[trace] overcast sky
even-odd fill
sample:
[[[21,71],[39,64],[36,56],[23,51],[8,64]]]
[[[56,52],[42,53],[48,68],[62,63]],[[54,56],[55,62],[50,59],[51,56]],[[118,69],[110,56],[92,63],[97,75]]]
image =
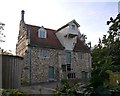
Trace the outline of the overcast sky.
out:
[[[11,50],[15,52],[16,44],[19,31],[19,25],[21,18],[21,10],[25,10],[25,22],[28,24],[39,26],[43,26],[47,28],[55,29],[55,30],[59,28],[69,22],[74,19],[80,24],[80,32],[85,34],[86,36],[87,34],[87,42],[91,41],[92,45],[93,46],[98,43],[98,39],[104,35],[102,34],[106,34],[108,29],[108,27],[106,24],[106,22],[111,16],[114,17],[117,15],[118,11],[118,1],[120,0],[101,0],[101,3],[100,0],[99,0],[96,2],[93,0],[84,0],[84,2],[81,0],[1,0],[0,3],[0,22],[6,23],[5,24],[4,31],[3,31],[6,36],[5,41],[5,43],[1,44],[0,45],[3,48],[7,50]]]

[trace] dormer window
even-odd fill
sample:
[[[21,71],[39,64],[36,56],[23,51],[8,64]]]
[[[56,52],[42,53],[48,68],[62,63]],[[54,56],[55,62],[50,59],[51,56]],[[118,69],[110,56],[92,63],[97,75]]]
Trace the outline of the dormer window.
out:
[[[46,31],[43,26],[38,30],[38,37],[41,38],[46,38]]]

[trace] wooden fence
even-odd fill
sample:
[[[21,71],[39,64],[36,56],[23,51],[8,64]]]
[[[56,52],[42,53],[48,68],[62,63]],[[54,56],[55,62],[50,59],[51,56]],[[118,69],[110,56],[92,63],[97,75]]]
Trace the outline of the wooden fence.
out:
[[[14,89],[20,87],[21,81],[21,66],[23,59],[22,57],[10,55],[0,55],[0,57],[2,61],[2,65],[1,64],[0,67],[2,66],[2,71],[1,70],[2,74],[1,73],[2,77],[1,75],[2,78],[2,88],[5,89]]]

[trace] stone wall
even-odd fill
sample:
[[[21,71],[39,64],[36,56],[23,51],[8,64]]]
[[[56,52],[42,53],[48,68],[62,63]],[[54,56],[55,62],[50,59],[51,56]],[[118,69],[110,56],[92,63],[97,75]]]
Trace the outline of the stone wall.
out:
[[[55,67],[54,68],[54,78],[55,76],[54,80],[58,80],[59,78],[59,69],[58,71],[59,66],[58,59],[58,55],[60,51],[61,50],[50,49],[46,49],[44,50],[48,50],[48,57],[40,57],[39,52],[42,48],[38,48],[32,47],[31,56],[31,78],[33,83],[36,82],[45,82],[49,81],[48,74],[48,70],[49,66]]]
[[[76,52],[71,52],[72,57],[71,55],[72,60],[71,67],[71,71],[66,72],[62,72],[63,77],[68,77],[64,75],[68,75],[68,73],[75,73],[75,78],[78,79],[82,79],[81,72],[82,74],[82,71],[88,72],[88,76],[86,77],[90,78],[91,76],[91,57],[90,53]],[[61,59],[62,63],[64,61],[65,62],[66,62],[65,57],[66,59],[66,56],[62,56],[62,60],[64,58],[64,60],[62,61]]]
[[[20,22],[19,31],[18,40],[16,46],[16,55],[19,56],[23,57],[24,59],[22,64],[21,65],[21,70],[22,68],[21,73],[21,78],[23,81],[25,76],[27,76],[23,74],[27,72],[24,72],[24,67],[27,65],[25,65],[27,61],[27,64],[29,64],[28,59],[29,59],[27,55],[28,55],[28,53],[26,54],[27,49],[28,51],[28,44],[29,38],[27,38],[27,31],[28,31],[26,26],[24,22]],[[26,60],[26,58],[27,58],[27,59]],[[26,70],[25,69],[25,71],[26,71]]]
[[[27,53],[26,51],[25,63],[26,61],[25,66],[25,70],[27,70],[23,72],[25,72],[25,77],[28,82],[30,82],[30,78],[31,78],[31,82],[33,83],[42,82],[48,82],[49,80],[48,76],[48,72],[49,66],[55,67],[54,68],[54,80],[57,81],[60,79],[59,77],[62,76],[61,78],[66,77],[65,78],[67,79],[68,73],[75,73],[75,78],[78,79],[82,79],[81,72],[84,71],[89,73],[88,76],[88,78],[90,78],[91,64],[91,57],[89,53],[75,52],[71,52],[71,59],[72,57],[71,68],[72,70],[68,72],[64,72],[60,71],[62,70],[61,66],[62,64],[66,64],[66,57],[65,55],[66,51],[64,50],[50,49],[35,47],[30,47],[30,48]],[[48,50],[48,56],[46,57],[42,57],[39,55],[40,50],[45,50],[43,49]],[[30,65],[31,67],[31,75],[30,72]],[[31,49],[31,53],[30,51]],[[30,60],[31,58],[31,62]]]
[[[73,55],[73,63],[72,61],[73,66],[73,70],[74,70],[76,74],[76,78],[78,79],[82,79],[81,72],[83,71],[88,72],[88,78],[90,78],[91,70],[91,55],[88,53],[79,52],[75,52]]]
[[[29,39],[27,35],[27,31],[28,31],[26,26],[24,22],[20,22],[20,26],[18,27],[20,27],[19,31],[18,40],[16,46],[16,55],[23,57],[25,54],[26,49],[27,51],[28,46],[27,46],[29,42],[28,43]]]

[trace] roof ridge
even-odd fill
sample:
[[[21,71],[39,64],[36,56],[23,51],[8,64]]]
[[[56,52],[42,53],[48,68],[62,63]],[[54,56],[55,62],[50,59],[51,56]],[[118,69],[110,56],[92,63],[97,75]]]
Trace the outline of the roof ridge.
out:
[[[26,24],[26,25],[34,27],[38,27],[41,28],[41,27],[36,25]],[[48,30],[57,31],[55,29],[47,28],[43,26],[43,27]]]

